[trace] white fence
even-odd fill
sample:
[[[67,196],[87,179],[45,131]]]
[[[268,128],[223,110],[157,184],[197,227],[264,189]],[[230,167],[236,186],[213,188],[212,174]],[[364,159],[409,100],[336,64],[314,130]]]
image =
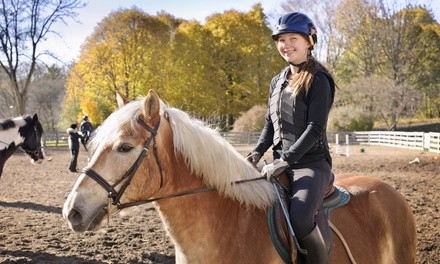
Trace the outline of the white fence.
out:
[[[260,135],[260,132],[220,132],[221,136],[227,140],[233,145],[252,145],[257,143]]]
[[[329,132],[327,135],[329,143],[340,145],[355,144],[365,144],[387,146],[419,150],[440,153],[440,133],[434,132],[424,133],[426,132],[414,132],[392,131],[371,131],[367,132]],[[257,144],[260,132],[221,132],[221,135],[228,140],[231,144],[236,145]]]
[[[436,132],[431,132],[427,133],[423,132],[384,131],[370,131],[368,132],[329,132],[327,135],[329,143],[338,145],[365,144],[387,146],[419,150],[440,153],[440,133]],[[260,132],[220,132],[220,134],[232,144],[235,145],[253,145],[257,144],[259,138]],[[55,146],[63,146],[67,145],[67,133],[47,133],[44,138],[53,142],[55,142]]]
[[[415,132],[393,131],[371,131],[367,132],[360,132],[338,133],[329,133],[329,140],[337,145],[342,141],[336,142],[338,138],[342,135],[346,145],[349,144],[364,144],[397,147],[439,153],[440,153],[440,133],[434,132]],[[330,140],[334,136],[335,141]]]

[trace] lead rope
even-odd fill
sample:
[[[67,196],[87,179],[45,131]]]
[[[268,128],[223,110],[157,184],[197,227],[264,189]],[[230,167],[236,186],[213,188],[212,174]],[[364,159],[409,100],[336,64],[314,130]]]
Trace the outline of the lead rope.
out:
[[[330,227],[333,231],[338,237],[341,241],[351,262],[353,264],[357,264],[352,254],[346,241],[343,236],[337,228],[338,227],[334,226],[332,222],[328,221]]]

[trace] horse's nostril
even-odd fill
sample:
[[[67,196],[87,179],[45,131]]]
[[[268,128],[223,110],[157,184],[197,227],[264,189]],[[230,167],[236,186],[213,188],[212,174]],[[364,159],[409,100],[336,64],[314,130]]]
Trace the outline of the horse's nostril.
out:
[[[81,212],[80,214],[76,209],[72,209],[69,213],[68,215],[68,219],[73,226],[75,226],[81,224],[82,220]]]

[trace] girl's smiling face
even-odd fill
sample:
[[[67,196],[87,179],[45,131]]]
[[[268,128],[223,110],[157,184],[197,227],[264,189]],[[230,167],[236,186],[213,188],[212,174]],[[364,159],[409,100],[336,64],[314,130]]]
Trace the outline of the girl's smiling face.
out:
[[[278,38],[276,41],[277,48],[281,56],[288,62],[296,65],[301,63],[307,60],[308,52],[311,45],[307,39],[303,35],[296,33],[286,33],[278,36]]]

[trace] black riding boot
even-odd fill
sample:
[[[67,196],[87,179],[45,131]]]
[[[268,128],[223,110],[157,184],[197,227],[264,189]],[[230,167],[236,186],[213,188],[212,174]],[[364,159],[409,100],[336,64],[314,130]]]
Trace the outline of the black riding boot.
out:
[[[320,230],[318,226],[314,226],[316,227],[305,237],[301,239],[300,243],[303,248],[307,250],[307,255],[305,258],[308,264],[328,264],[328,254],[326,246]]]

